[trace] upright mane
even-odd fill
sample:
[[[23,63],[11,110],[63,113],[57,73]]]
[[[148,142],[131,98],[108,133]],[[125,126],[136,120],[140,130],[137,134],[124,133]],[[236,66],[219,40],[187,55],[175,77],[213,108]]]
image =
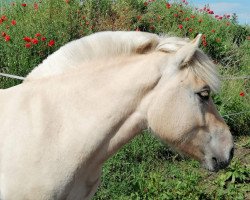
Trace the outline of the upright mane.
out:
[[[156,51],[162,51],[168,53],[173,53],[189,42],[189,39],[176,37],[163,36],[159,36],[155,34],[143,32],[132,32],[118,31],[114,32],[108,31],[106,32],[99,32],[68,43],[52,54],[40,64],[31,71],[26,78],[26,81],[60,74],[64,73],[73,68],[80,68],[83,63],[91,60],[112,58],[125,55],[129,56],[137,54],[144,54]],[[190,64],[190,69],[198,76],[208,83],[212,90],[217,91],[219,87],[219,81],[215,67],[213,63],[202,51],[197,49],[197,50]]]

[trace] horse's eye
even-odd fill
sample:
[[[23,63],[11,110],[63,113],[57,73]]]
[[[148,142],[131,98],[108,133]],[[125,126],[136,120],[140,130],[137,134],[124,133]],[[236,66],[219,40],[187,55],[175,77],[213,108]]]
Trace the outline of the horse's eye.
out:
[[[197,93],[201,100],[207,101],[208,100],[210,95],[210,91],[206,90],[202,91],[198,93]]]

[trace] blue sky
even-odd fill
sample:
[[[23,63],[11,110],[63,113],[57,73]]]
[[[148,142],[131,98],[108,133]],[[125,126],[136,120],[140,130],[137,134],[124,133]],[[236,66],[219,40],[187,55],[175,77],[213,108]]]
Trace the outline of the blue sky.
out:
[[[188,1],[190,5],[194,5],[196,7],[203,8],[205,4],[206,5],[209,4],[211,10],[212,10],[217,14],[221,15],[225,14],[229,14],[236,13],[238,17],[238,20],[240,24],[250,24],[250,0],[186,0]]]

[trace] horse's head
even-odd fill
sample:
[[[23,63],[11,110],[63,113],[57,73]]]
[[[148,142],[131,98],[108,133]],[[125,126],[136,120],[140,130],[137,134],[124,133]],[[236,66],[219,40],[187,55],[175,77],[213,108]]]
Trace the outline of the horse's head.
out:
[[[209,59],[198,47],[202,35],[198,35],[194,40],[184,45],[174,53],[168,54],[169,56],[167,63],[165,63],[162,72],[162,76],[158,84],[155,89],[154,97],[148,109],[148,123],[153,132],[164,141],[179,151],[192,157],[201,162],[204,167],[212,171],[217,171],[228,166],[233,156],[233,139],[228,127],[218,112],[210,95],[211,91],[219,89],[219,80],[214,65]]]

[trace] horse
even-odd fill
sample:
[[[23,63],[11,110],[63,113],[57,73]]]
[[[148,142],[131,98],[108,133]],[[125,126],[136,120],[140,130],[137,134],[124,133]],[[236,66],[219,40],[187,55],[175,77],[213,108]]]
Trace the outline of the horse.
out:
[[[228,166],[233,156],[234,147],[233,139],[228,127],[216,109],[211,97],[211,92],[219,91],[220,83],[215,65],[211,60],[199,47],[202,34],[198,34],[193,40],[142,32],[125,31],[109,32],[96,33],[71,42],[62,47],[50,56],[34,69],[30,73],[21,84],[0,91],[0,199],[5,200],[50,200],[54,199],[63,200],[87,200],[92,198],[100,183],[101,170],[104,162],[114,154],[125,144],[146,129],[150,129],[154,135],[177,151],[198,161],[207,169],[215,172]]]

